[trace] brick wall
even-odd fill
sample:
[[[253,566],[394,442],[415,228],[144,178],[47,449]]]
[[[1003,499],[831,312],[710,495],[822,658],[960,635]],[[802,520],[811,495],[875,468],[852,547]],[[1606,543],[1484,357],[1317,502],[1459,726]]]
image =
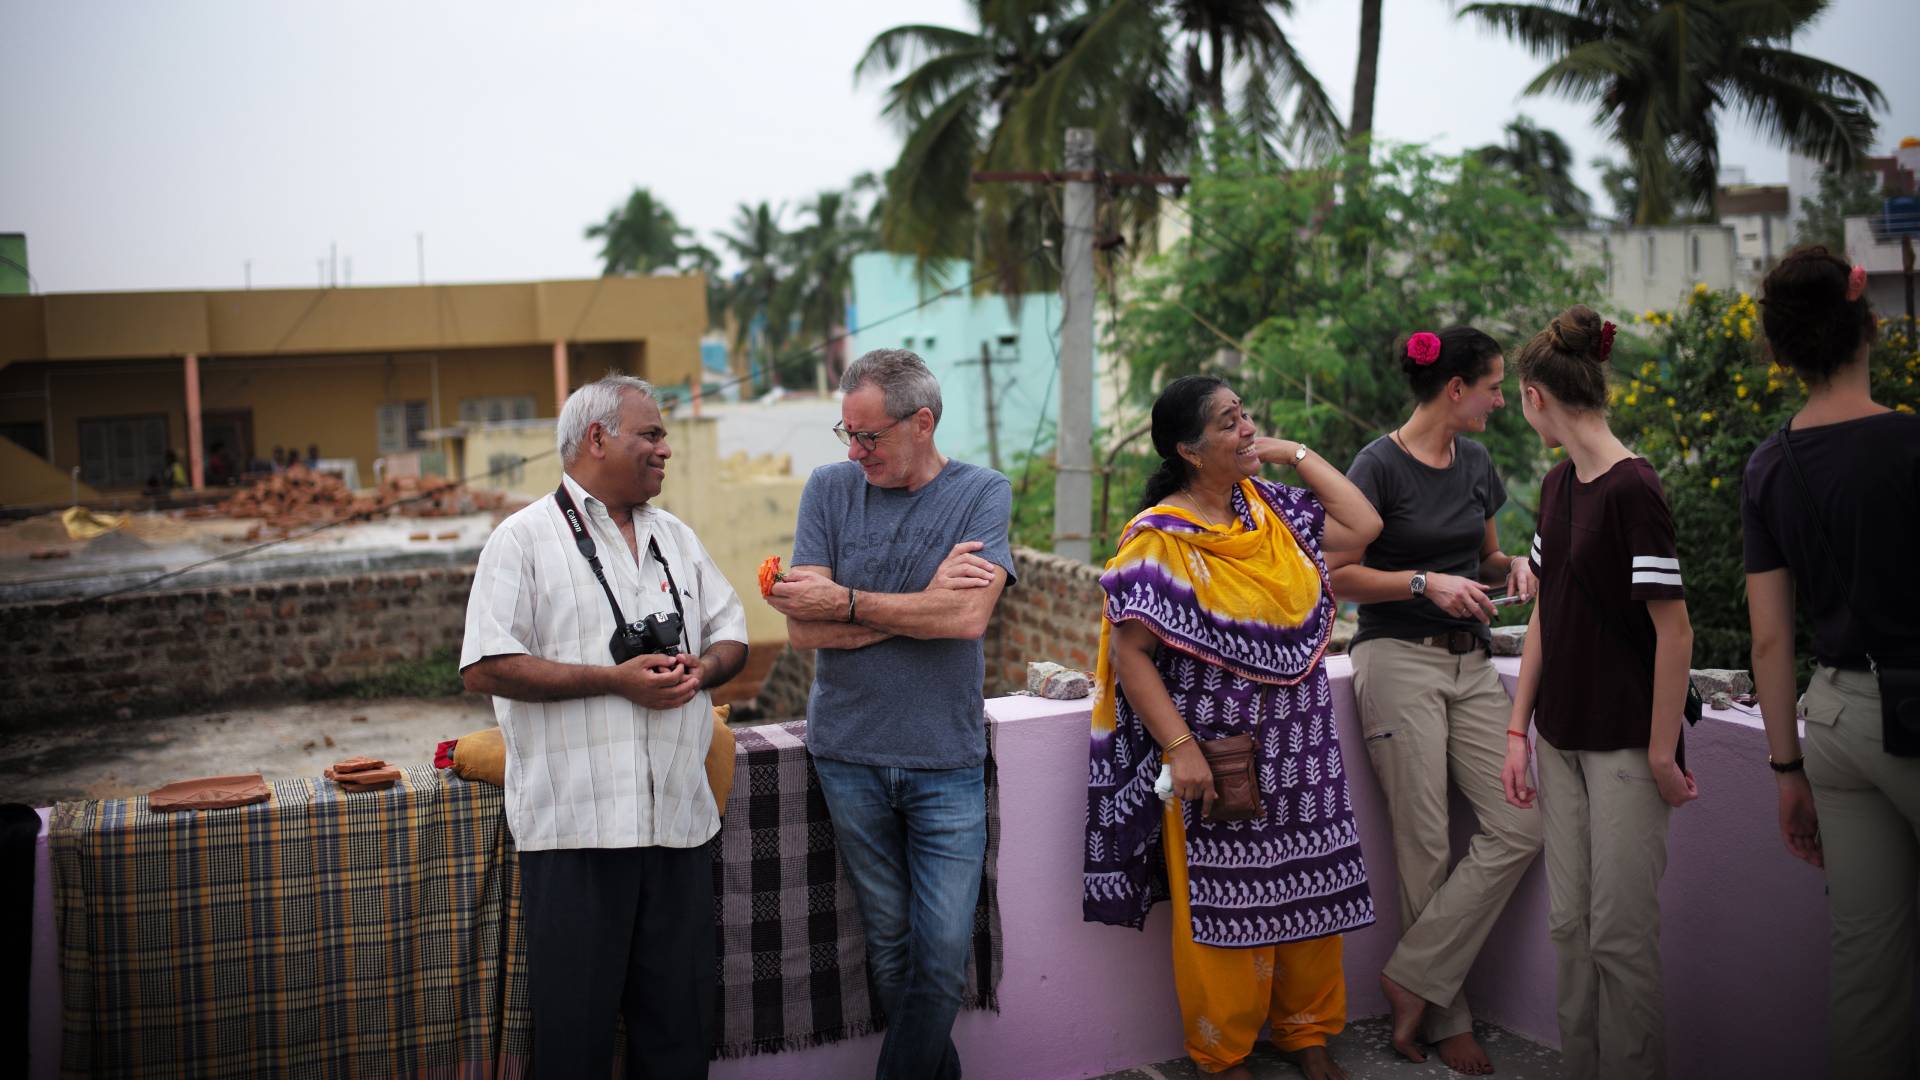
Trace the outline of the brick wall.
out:
[[[0,700],[0,722],[62,716],[102,717],[124,707],[141,712],[198,707],[246,698],[287,698],[303,690],[352,682],[461,643],[472,567],[446,567],[128,595],[85,605],[46,601],[0,606],[0,681],[8,690]]]
[[[1026,666],[1029,661],[1051,661],[1091,672],[1095,666],[1104,596],[1098,582],[1099,568],[1028,548],[1014,548],[1018,584],[1004,593],[985,637],[986,691],[989,697],[1026,688]]]

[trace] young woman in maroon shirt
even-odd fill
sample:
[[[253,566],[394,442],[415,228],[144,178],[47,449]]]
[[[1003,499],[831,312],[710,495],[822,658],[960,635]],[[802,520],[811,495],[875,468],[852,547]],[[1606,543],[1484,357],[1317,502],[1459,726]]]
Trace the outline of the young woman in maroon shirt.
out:
[[[1685,764],[1681,736],[1692,641],[1672,518],[1655,472],[1616,438],[1606,423],[1607,365],[1614,329],[1585,306],[1574,306],[1525,344],[1517,359],[1525,417],[1549,448],[1564,448],[1567,457],[1544,478],[1531,560],[1540,581],[1511,712],[1502,781],[1509,802],[1534,806],[1536,793],[1528,779],[1530,719],[1540,729],[1536,763],[1550,901],[1550,933],[1557,951],[1557,1005],[1566,1074],[1575,1080],[1665,1076],[1666,1061],[1659,938],[1659,883],[1665,867],[1668,814],[1699,795]]]

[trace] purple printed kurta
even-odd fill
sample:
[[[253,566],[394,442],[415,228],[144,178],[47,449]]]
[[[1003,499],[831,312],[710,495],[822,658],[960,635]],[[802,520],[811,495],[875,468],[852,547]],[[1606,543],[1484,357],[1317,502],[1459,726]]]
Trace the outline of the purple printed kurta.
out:
[[[1258,613],[1211,613],[1200,607],[1189,584],[1156,559],[1128,560],[1126,543],[1103,577],[1109,622],[1141,618],[1163,640],[1154,661],[1175,706],[1200,740],[1253,732],[1263,819],[1239,822],[1207,822],[1196,802],[1183,804],[1193,937],[1199,944],[1232,947],[1268,945],[1331,935],[1371,924],[1374,914],[1333,715],[1331,689],[1319,654],[1334,614],[1318,543],[1324,512],[1309,492],[1255,481],[1257,491],[1320,572],[1321,598],[1297,627],[1261,620]],[[1087,920],[1140,927],[1153,902],[1166,896],[1165,868],[1159,855],[1163,805],[1152,790],[1162,762],[1160,753],[1114,679],[1114,729],[1095,733],[1090,751],[1084,909]],[[1147,514],[1134,525],[1172,533],[1196,531],[1180,518]],[[1253,512],[1236,493],[1235,506],[1244,523],[1277,527],[1274,517]]]

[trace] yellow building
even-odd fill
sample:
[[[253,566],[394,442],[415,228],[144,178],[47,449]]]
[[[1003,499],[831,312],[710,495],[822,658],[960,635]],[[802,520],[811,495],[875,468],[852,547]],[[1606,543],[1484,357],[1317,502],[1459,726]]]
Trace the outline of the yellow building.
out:
[[[365,485],[379,456],[431,449],[422,433],[467,422],[553,417],[569,389],[616,369],[667,387],[686,384],[700,372],[699,339],[706,326],[704,280],[693,275],[453,286],[0,296],[0,437],[0,506],[64,501],[78,466],[82,494],[136,491],[161,470],[168,450],[179,454],[195,489],[216,482],[281,446],[354,462]]]

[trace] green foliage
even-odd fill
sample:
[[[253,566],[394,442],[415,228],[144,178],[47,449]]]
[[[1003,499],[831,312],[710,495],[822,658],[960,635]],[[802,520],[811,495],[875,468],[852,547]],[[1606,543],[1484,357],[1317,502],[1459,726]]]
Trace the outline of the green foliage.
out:
[[[1137,0],[984,0],[973,4],[975,26],[955,28],[912,23],[891,28],[874,37],[855,69],[855,80],[892,77],[881,114],[902,133],[903,147],[887,178],[889,199],[880,232],[888,249],[913,255],[925,274],[937,258],[956,258],[999,273],[994,287],[1011,294],[1054,287],[1054,267],[1031,257],[1045,239],[1061,242],[1057,195],[1042,185],[972,183],[974,170],[1032,171],[1062,167],[1065,129],[1090,128],[1101,167],[1115,172],[1180,173],[1208,130],[1229,127],[1250,133],[1270,156],[1289,150],[1316,157],[1339,146],[1347,134],[1340,115],[1280,25],[1293,1],[1148,3]],[[1131,229],[1135,242],[1147,242],[1161,195],[1150,185],[1115,189],[1101,202],[1101,234]]]
[[[1548,201],[1522,189],[1511,173],[1470,158],[1445,158],[1416,147],[1378,149],[1370,171],[1345,158],[1313,170],[1286,170],[1257,155],[1226,153],[1198,176],[1186,209],[1195,227],[1178,249],[1144,267],[1135,298],[1112,327],[1114,352],[1129,358],[1131,395],[1143,409],[1168,380],[1190,373],[1215,373],[1235,386],[1265,431],[1304,441],[1342,466],[1365,444],[1402,423],[1413,404],[1396,346],[1412,331],[1465,322],[1492,334],[1510,353],[1569,303],[1597,293],[1598,271],[1571,267]],[[1520,511],[1530,514],[1539,443],[1515,405],[1495,413],[1483,437]],[[1123,523],[1140,489],[1136,482],[1114,500]],[[1517,548],[1531,532],[1531,518],[1514,522],[1506,543]],[[1244,357],[1233,351],[1208,324],[1245,345]]]
[[[1523,189],[1548,201],[1560,224],[1576,228],[1586,227],[1592,212],[1592,200],[1571,176],[1572,152],[1557,132],[1539,127],[1529,118],[1523,115],[1505,125],[1503,143],[1486,145],[1472,152],[1485,165],[1509,169],[1514,173]]]
[[[1612,422],[1613,430],[1656,468],[1674,515],[1694,635],[1694,667],[1747,667],[1750,644],[1742,560],[1740,494],[1745,464],[1753,449],[1805,403],[1804,389],[1792,372],[1770,363],[1759,340],[1759,311],[1752,297],[1697,287],[1685,307],[1671,313],[1649,312],[1637,319],[1652,332],[1645,340],[1623,333],[1618,340]],[[1910,412],[1920,405],[1920,357],[1898,321],[1884,321],[1871,360],[1873,395],[1878,402]]]
[[[465,693],[456,651],[451,649],[442,649],[422,658],[400,662],[376,674],[366,676],[353,682],[309,689],[307,696],[311,699],[350,698],[360,700],[403,697],[414,698],[453,696]]]
[[[624,203],[610,211],[603,222],[588,226],[584,231],[585,238],[602,240],[603,275],[647,273],[659,268],[679,266],[684,256],[695,255],[695,250],[683,245],[688,232],[678,224],[675,214],[645,188],[636,186]]]
[[[1817,195],[1800,200],[1804,216],[1795,235],[1795,245],[1821,245],[1845,260],[1845,217],[1876,213],[1883,205],[1882,182],[1878,173],[1827,170],[1822,173]]]
[[[1885,107],[1885,98],[1874,83],[1849,70],[1791,50],[1794,42],[1829,6],[1820,0],[1536,0],[1532,2],[1470,2],[1460,12],[1522,44],[1549,63],[1526,88],[1528,95],[1551,91],[1570,100],[1594,103],[1596,124],[1626,153],[1635,181],[1634,224],[1658,224],[1673,220],[1675,189],[1690,193],[1694,203],[1711,207],[1719,163],[1717,128],[1723,111],[1740,112],[1773,140],[1836,167],[1850,166],[1871,147],[1875,130],[1871,109]]]

